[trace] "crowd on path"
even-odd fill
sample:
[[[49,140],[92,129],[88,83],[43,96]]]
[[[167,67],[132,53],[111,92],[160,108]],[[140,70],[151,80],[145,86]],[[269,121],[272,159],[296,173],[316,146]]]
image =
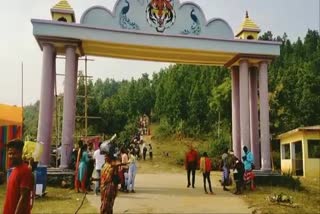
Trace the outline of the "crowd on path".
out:
[[[140,131],[133,136],[129,143],[124,143],[122,147],[119,149],[112,139],[99,143],[98,149],[94,151],[93,146],[85,144],[81,141],[78,142],[78,150],[76,150],[75,171],[75,190],[79,193],[87,193],[93,190],[96,196],[101,196],[101,205],[100,209],[101,213],[112,213],[113,204],[118,191],[126,193],[136,193],[135,184],[135,180],[137,172],[137,164],[138,160],[147,160],[147,154],[149,154],[149,159],[153,160],[153,149],[151,143],[147,144],[143,139],[143,135]],[[91,189],[92,182],[95,182],[95,188]]]
[[[236,185],[236,189],[234,194],[242,194],[247,185],[250,184],[251,191],[255,189],[254,179],[255,175],[253,171],[254,167],[254,158],[252,152],[251,153],[245,145],[243,148],[243,155],[241,159],[235,156],[234,156],[233,152],[226,149],[221,156],[220,168],[222,172],[222,176],[220,182],[223,187],[224,192],[230,190],[226,187],[232,185],[231,171]],[[212,163],[208,155],[205,151],[200,158],[198,153],[192,145],[190,145],[189,150],[185,156],[185,168],[187,172],[187,189],[191,186],[195,189],[195,178],[196,170],[199,169],[203,176],[203,185],[205,193],[215,194],[212,188],[210,176],[210,172],[212,171]],[[208,183],[210,193],[207,189],[206,183]]]

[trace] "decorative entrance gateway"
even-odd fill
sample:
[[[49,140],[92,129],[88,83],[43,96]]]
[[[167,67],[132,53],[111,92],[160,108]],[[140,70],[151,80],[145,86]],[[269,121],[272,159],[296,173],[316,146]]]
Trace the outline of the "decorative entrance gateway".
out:
[[[261,170],[270,170],[269,108],[268,101],[268,82],[267,71],[268,63],[276,56],[280,55],[280,43],[274,42],[258,41],[257,38],[260,31],[257,25],[249,19],[248,13],[239,31],[235,36],[227,22],[219,18],[207,21],[200,7],[191,2],[181,3],[177,0],[118,0],[112,12],[101,6],[94,6],[85,11],[81,18],[80,23],[76,22],[74,12],[66,0],[62,0],[51,9],[52,20],[32,20],[34,35],[43,53],[43,61],[40,106],[38,129],[38,141],[44,142],[45,146],[41,161],[41,165],[49,165],[54,95],[55,60],[57,55],[66,55],[64,98],[61,168],[66,168],[70,161],[70,156],[74,145],[73,136],[75,127],[76,87],[78,57],[86,55],[112,57],[118,58],[204,65],[223,66],[231,68],[232,84],[232,130],[233,148],[236,156],[241,158],[241,148],[245,145],[253,151],[256,161],[255,165],[259,168],[261,159]],[[258,102],[260,109],[260,120],[258,113]]]

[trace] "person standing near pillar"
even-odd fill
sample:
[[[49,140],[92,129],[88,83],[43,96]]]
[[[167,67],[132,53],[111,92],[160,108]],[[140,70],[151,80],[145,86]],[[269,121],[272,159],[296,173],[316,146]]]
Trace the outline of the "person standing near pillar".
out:
[[[75,169],[75,179],[74,183],[75,187],[75,190],[78,191],[78,173],[80,160],[82,152],[83,143],[84,142],[80,140],[78,143],[78,148],[76,154]]]
[[[255,189],[254,180],[255,175],[254,174],[252,170],[254,169],[254,158],[252,152],[250,152],[246,146],[243,147],[244,155],[243,157],[242,157],[244,165],[245,170],[244,177],[245,184],[248,183],[250,183],[250,186],[252,190]]]
[[[80,160],[78,171],[78,175],[77,173],[78,178],[78,182],[76,186],[77,192],[79,192],[79,188],[81,185],[81,189],[84,194],[87,190],[86,182],[88,170],[87,166],[88,166],[89,159],[87,149],[87,144],[84,144],[81,150],[82,151],[81,155]]]
[[[243,147],[244,154],[243,158],[246,172],[247,171],[251,171],[254,167],[254,157],[252,153],[253,152],[250,152],[246,146]]]
[[[192,188],[195,188],[195,172],[197,167],[198,159],[198,152],[194,149],[192,145],[190,145],[189,150],[186,154],[185,159],[185,168],[187,171],[187,188],[189,188],[191,184],[190,179],[190,173],[192,173]]]
[[[230,172],[229,155],[227,147],[224,151],[224,153],[222,155],[221,167],[222,173],[222,178],[221,182],[224,191],[229,191],[229,189],[225,187],[228,186],[229,186],[231,182],[230,181]]]
[[[90,180],[92,176],[94,169],[94,167],[95,161],[93,157],[94,154],[93,143],[89,143],[88,146],[88,150],[87,150],[89,161],[87,164],[87,174],[86,183],[86,187],[88,191],[92,191],[91,184],[91,180]]]
[[[235,190],[234,194],[242,194],[243,188],[243,181],[244,173],[245,171],[243,162],[236,157],[235,158],[235,163],[233,167],[233,170],[234,180],[236,184],[236,192]]]

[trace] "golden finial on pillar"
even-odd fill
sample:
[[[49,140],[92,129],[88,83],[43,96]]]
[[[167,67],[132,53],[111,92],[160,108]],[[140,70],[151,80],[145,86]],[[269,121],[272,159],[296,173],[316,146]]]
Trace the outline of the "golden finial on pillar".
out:
[[[52,19],[55,21],[59,21],[63,22],[74,23],[75,21],[75,16],[74,11],[70,5],[67,0],[60,0],[52,9],[51,7],[51,11]]]
[[[241,39],[256,40],[258,39],[258,34],[260,33],[260,29],[257,24],[256,24],[249,18],[248,11],[246,11],[245,19],[241,25],[240,29],[236,35],[236,37]]]

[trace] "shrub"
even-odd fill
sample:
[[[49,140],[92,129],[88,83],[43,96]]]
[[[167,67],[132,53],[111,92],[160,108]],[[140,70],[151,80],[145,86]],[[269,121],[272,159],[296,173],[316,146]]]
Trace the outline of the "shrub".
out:
[[[220,171],[221,169],[220,168],[221,162],[221,158],[219,157],[213,157],[212,159],[211,157],[212,165],[212,170],[216,171]]]
[[[183,166],[184,164],[184,158],[180,157],[181,158],[176,159],[176,164],[180,166]]]
[[[124,127],[124,131],[122,131],[119,135],[119,139],[121,143],[123,143],[129,140],[136,134],[138,130],[137,123],[135,123],[134,121],[129,123]]]
[[[171,136],[172,133],[173,135],[172,129],[169,124],[167,120],[166,119],[162,119],[161,121],[160,119],[160,123],[159,125],[155,131],[155,137],[159,139],[167,138],[167,137]]]
[[[212,157],[219,157],[223,154],[224,150],[229,148],[229,141],[223,138],[218,138],[220,139],[216,139],[209,142],[210,146],[209,151],[209,156]]]
[[[265,185],[276,186],[285,187],[289,189],[291,189],[295,191],[299,191],[302,190],[301,182],[300,181],[299,177],[295,178],[296,177],[293,177],[291,173],[286,173],[282,175],[258,176],[255,178],[255,182],[259,185]]]
[[[276,169],[281,169],[281,162],[280,155],[280,151],[272,151],[273,162],[275,170]]]
[[[287,173],[286,175],[286,173],[281,176],[283,178],[281,179],[280,180],[279,185],[284,186],[296,191],[296,190],[300,190],[302,189],[301,185],[301,181],[300,181],[299,177],[296,177],[296,178],[292,176],[292,174]]]

